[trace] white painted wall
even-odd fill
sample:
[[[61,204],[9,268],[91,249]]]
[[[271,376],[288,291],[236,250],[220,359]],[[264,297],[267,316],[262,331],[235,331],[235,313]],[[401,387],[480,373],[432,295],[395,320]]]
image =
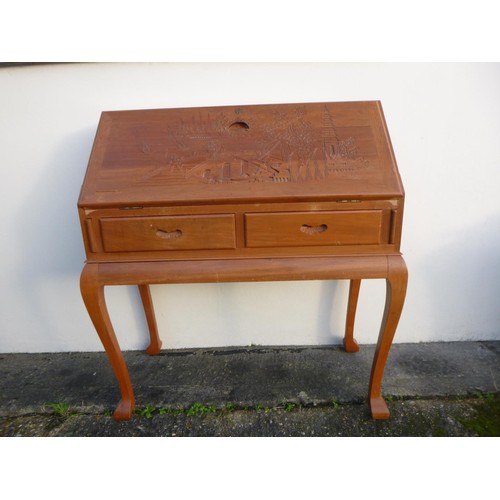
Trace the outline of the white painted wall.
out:
[[[500,64],[204,64],[72,64],[0,69],[0,229],[1,243],[0,352],[94,351],[102,349],[79,295],[79,273],[85,259],[76,206],[100,112],[104,110],[243,104],[381,99],[407,196],[402,247],[410,272],[407,300],[395,342],[481,340],[500,339]],[[266,344],[340,344],[344,326],[347,282],[296,282],[286,283],[171,285],[151,287],[164,348]],[[109,288],[106,296],[122,349],[143,349],[147,344],[147,332],[135,287]],[[364,281],[362,286],[355,334],[360,343],[375,343],[383,307],[385,287],[382,281]]]

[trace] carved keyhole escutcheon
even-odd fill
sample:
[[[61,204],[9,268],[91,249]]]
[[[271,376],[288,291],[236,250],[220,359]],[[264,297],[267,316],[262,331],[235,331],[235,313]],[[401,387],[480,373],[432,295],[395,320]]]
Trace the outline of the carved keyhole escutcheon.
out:
[[[228,128],[230,132],[235,132],[239,133],[240,132],[244,132],[249,130],[249,124],[243,121],[236,121],[231,124]]]
[[[160,229],[159,228],[156,232],[156,236],[157,236],[163,239],[176,239],[181,237],[183,233],[180,229],[178,229],[171,231],[167,231]]]
[[[318,225],[316,226],[312,226],[305,224],[301,226],[300,231],[306,234],[311,235],[319,234],[325,232],[328,228],[329,227],[325,224]]]

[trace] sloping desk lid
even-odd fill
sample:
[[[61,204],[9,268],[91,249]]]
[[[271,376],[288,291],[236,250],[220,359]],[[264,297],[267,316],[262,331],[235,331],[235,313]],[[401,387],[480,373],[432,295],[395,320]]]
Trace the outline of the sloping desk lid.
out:
[[[379,101],[359,102],[259,105],[103,112],[101,117],[79,201],[79,206],[90,207],[136,205],[140,206],[275,201],[316,201],[342,199],[372,199],[403,196],[403,190]]]

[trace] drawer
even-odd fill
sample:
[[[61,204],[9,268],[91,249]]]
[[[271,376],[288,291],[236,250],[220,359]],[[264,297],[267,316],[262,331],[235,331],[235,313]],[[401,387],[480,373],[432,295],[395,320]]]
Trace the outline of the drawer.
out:
[[[174,250],[235,249],[236,244],[234,214],[222,214],[220,215],[167,216],[104,218],[100,219],[100,227],[104,252],[128,252]]]
[[[245,234],[247,247],[276,247],[334,245],[369,245],[387,243],[387,241],[382,241],[384,210],[361,210],[357,211],[271,213],[266,214],[256,213],[245,214]]]

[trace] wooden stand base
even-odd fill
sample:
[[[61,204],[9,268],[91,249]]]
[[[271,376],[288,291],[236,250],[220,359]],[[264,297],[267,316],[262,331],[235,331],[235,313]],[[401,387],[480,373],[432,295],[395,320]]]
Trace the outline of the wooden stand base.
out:
[[[114,420],[125,420],[130,418],[134,408],[135,400],[129,373],[109,317],[104,295],[104,285],[138,285],[150,333],[150,344],[146,351],[150,355],[158,354],[161,347],[149,288],[149,284],[263,281],[350,279],[350,287],[344,344],[346,352],[357,352],[359,347],[353,336],[355,316],[361,279],[385,279],[387,284],[386,303],[372,367],[369,388],[369,403],[373,419],[387,419],[391,415],[381,394],[381,385],[385,366],[404,302],[407,283],[407,268],[401,255],[377,256],[315,257],[303,258],[211,260],[208,266],[207,261],[183,261],[88,263],[84,266],[81,276],[81,290],[83,299],[91,319],[104,347],[120,387],[121,399],[113,415]]]

